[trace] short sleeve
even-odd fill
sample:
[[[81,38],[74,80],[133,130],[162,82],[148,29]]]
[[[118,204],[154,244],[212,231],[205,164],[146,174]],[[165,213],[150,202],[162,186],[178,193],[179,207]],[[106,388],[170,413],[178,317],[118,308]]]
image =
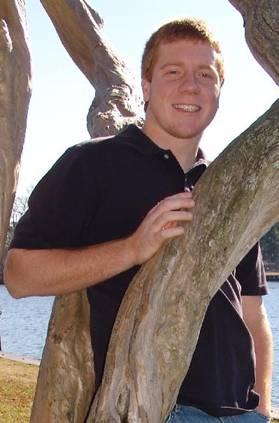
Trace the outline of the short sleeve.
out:
[[[18,222],[10,248],[42,249],[55,248],[73,248],[83,245],[83,236],[89,217],[92,217],[93,210],[97,200],[97,195],[96,188],[92,182],[92,178],[88,173],[88,167],[86,164],[86,159],[81,146],[74,146],[67,150],[42,179],[35,188],[30,197],[28,204],[28,210]]]
[[[235,275],[240,284],[242,288],[241,295],[248,296],[264,295],[268,293],[268,289],[264,267],[260,245],[258,242],[242,260],[237,267]]]

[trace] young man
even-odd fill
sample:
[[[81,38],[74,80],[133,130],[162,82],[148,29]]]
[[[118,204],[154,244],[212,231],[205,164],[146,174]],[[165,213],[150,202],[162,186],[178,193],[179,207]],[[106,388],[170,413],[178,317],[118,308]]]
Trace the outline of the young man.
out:
[[[88,296],[92,311],[91,328],[94,339],[95,367],[98,385],[101,381],[106,351],[114,320],[123,295],[140,265],[152,257],[167,240],[183,234],[183,229],[178,223],[191,221],[194,204],[190,191],[207,166],[198,147],[203,133],[216,114],[223,77],[223,61],[218,43],[202,22],[187,19],[166,24],[153,34],[145,48],[142,64],[142,85],[145,103],[146,117],[142,130],[132,125],[114,138],[97,143],[87,143],[70,148],[40,182],[30,197],[29,209],[18,225],[6,263],[5,280],[9,291],[16,297],[31,295],[59,295],[88,287]],[[225,282],[210,303],[191,365],[179,393],[178,404],[169,417],[168,422],[260,422],[269,420],[270,406],[272,340],[260,295],[267,293],[259,247],[255,246]],[[256,384],[254,388],[254,351],[257,357]]]

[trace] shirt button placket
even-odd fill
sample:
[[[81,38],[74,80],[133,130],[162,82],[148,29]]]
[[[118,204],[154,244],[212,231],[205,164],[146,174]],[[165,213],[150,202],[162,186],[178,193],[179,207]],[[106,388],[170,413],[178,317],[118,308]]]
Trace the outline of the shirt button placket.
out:
[[[185,174],[184,183],[184,190],[185,192],[189,192],[190,190],[187,186],[187,184],[188,180],[186,175]]]

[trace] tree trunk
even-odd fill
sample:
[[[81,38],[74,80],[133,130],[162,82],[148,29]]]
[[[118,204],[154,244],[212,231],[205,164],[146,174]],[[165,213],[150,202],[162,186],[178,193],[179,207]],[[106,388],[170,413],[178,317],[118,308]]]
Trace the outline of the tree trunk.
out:
[[[94,392],[94,371],[89,324],[89,308],[86,291],[63,296],[55,300],[53,311],[50,321],[47,339],[41,362],[35,397],[32,410],[31,422],[37,423],[62,422],[83,422],[88,412]],[[140,123],[139,110],[141,105],[140,94],[135,87],[134,81],[124,62],[115,54],[105,40],[101,30],[102,21],[98,14],[84,1],[56,0],[40,0],[52,20],[63,44],[77,65],[89,80],[96,90],[95,97],[88,115],[88,125],[90,134],[95,137],[115,134],[129,123]]]
[[[27,41],[26,33],[25,4],[24,0],[1,0],[0,5],[0,263],[3,262],[5,251],[5,244],[14,197],[18,179],[18,174],[20,159],[24,141],[27,116],[31,92],[30,84],[31,80],[30,56]]]
[[[190,225],[185,225],[185,236],[171,242],[141,269],[134,279],[127,292],[121,305],[110,342],[102,385],[97,394],[87,422],[110,423],[131,422],[152,423],[163,422],[175,403],[179,389],[187,372],[196,344],[203,319],[210,300],[242,258],[265,232],[278,220],[279,200],[279,100],[269,111],[228,147],[214,162],[204,174],[194,191],[194,196],[196,213]]]
[[[85,290],[80,292],[56,298],[54,304],[50,320],[47,339],[40,366],[35,397],[30,421],[36,423],[45,423],[84,422],[94,391],[94,378],[93,357],[91,345],[89,322],[89,306]]]
[[[231,271],[254,243],[278,218],[279,184],[278,101],[273,107],[236,141],[212,164],[199,183],[194,193],[197,211],[193,223],[187,227],[184,238],[170,243],[141,269],[126,294],[115,324],[108,353],[102,385],[91,408],[87,421],[96,423],[131,422],[161,423],[174,404],[181,383],[186,373],[195,347],[203,317],[210,299]],[[56,300],[41,365],[31,422],[83,422],[90,406],[90,400],[94,391],[92,372],[93,366],[90,343],[88,305],[85,292],[60,297]],[[123,78],[123,62],[118,60],[103,40],[100,26],[101,20],[84,0],[69,1],[41,0],[53,21],[63,43],[78,66],[96,88],[96,97],[91,108],[89,128],[92,136],[115,133],[123,123],[121,116],[138,116],[138,96],[132,88],[130,76]],[[271,9],[278,23],[279,7],[271,0],[254,2],[232,1],[234,5],[254,7],[246,17],[246,21],[257,10],[257,21]],[[274,52],[278,64],[278,50],[276,51],[276,30],[272,38],[266,32],[260,46],[256,43],[256,52]],[[266,65],[267,70],[272,66],[264,56],[262,60]],[[278,78],[278,65],[272,72],[273,77]],[[111,73],[107,70],[108,63],[115,70]],[[256,25],[267,31],[261,21]],[[77,339],[77,329],[84,341]],[[131,95],[135,100],[128,101]]]

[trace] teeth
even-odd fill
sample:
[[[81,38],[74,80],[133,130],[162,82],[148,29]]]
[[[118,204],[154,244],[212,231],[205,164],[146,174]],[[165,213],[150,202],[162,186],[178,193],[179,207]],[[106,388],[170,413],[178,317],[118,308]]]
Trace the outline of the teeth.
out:
[[[200,107],[196,105],[186,104],[173,104],[174,108],[182,110],[188,112],[196,112],[200,110]]]

